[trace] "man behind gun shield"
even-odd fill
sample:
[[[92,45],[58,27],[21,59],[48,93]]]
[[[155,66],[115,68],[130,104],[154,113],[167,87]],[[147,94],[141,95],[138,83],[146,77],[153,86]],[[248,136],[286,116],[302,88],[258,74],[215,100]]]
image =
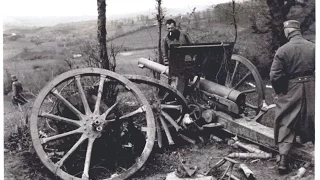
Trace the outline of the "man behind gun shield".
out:
[[[169,52],[169,48],[171,44],[191,44],[190,38],[189,37],[185,32],[181,31],[179,31],[176,27],[176,22],[172,19],[168,19],[166,22],[167,31],[168,31],[167,35],[164,37],[162,45],[163,61],[164,62],[160,62],[161,64],[168,65],[169,63],[168,56]]]
[[[278,97],[276,101],[274,134],[275,142],[278,146],[280,155],[280,160],[278,166],[279,173],[286,173],[288,170],[288,161],[287,157],[295,142],[296,136],[300,136],[301,142],[306,142],[310,141],[314,143],[315,139],[314,119],[315,107],[315,44],[304,39],[301,34],[300,23],[294,20],[289,20],[284,23],[284,33],[289,42],[278,49],[275,55],[270,72],[270,77],[272,85]]]

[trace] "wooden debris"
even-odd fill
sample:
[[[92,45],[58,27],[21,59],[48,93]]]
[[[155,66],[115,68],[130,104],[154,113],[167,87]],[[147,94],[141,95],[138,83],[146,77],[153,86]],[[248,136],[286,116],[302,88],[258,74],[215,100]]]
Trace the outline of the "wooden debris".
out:
[[[309,163],[307,163],[302,167],[298,169],[297,175],[293,176],[290,177],[290,180],[298,180],[302,178],[307,170],[307,168],[312,164],[308,162]]]
[[[251,146],[253,145],[246,144],[239,141],[237,141],[233,144],[236,145],[244,149],[245,149],[250,152],[255,153],[266,153],[266,152],[261,150],[254,147]]]
[[[233,175],[231,173],[231,176],[229,172],[226,174],[229,178],[230,176],[230,179],[236,180],[240,180],[240,179]]]
[[[180,137],[185,140],[192,144],[195,144],[196,142],[196,141],[182,134],[179,134]]]
[[[239,166],[239,168],[243,171],[247,178],[247,179],[252,180],[256,179],[255,178],[253,172],[248,168],[249,167],[244,164],[242,162]]]
[[[169,145],[173,145],[174,143],[174,142],[171,135],[168,127],[166,123],[162,117],[160,117],[160,121],[167,137]]]
[[[212,140],[216,142],[220,142],[224,141],[220,138],[211,134],[210,136],[210,140]]]
[[[232,153],[228,155],[228,157],[233,158],[253,158],[268,159],[272,157],[273,156],[269,153]]]
[[[176,172],[175,170],[174,172],[168,173],[166,179],[167,180],[215,180],[217,179],[211,176],[204,176],[200,174],[195,174],[195,176],[191,178],[181,178],[177,177]]]
[[[159,121],[158,117],[157,119],[156,117],[155,122],[157,134],[157,140],[159,148],[162,148],[162,136],[161,127]]]

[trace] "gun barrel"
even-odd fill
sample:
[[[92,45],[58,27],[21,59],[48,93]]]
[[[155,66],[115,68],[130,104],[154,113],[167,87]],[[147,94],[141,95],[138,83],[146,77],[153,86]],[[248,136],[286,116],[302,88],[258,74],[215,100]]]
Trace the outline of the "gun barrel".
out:
[[[213,94],[218,95],[225,98],[237,103],[239,106],[239,104],[243,104],[245,101],[245,94],[241,93],[241,92],[216,83],[205,79],[203,78],[201,78],[199,82],[199,88],[205,92]]]
[[[138,63],[139,67],[143,68],[145,67],[154,71],[168,75],[169,73],[169,67],[155,62],[145,58],[140,58],[138,61]]]

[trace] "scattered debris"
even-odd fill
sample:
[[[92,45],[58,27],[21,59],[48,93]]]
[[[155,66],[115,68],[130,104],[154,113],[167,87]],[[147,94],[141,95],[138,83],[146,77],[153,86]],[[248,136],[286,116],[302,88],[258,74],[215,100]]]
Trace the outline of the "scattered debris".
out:
[[[186,113],[183,118],[182,123],[188,125],[186,124],[190,124],[194,122],[193,121],[190,117],[190,115]]]
[[[233,168],[235,164],[239,164],[238,162],[230,158],[226,157],[223,159],[231,163],[229,165],[223,174],[219,179],[223,179],[226,175],[230,177],[231,179],[232,175]],[[228,174],[230,175],[227,175]]]
[[[252,153],[267,153],[263,151],[259,149],[258,150],[258,146],[249,144],[246,144],[239,141],[236,141],[236,142],[231,145],[238,147],[236,146],[238,146]]]
[[[260,161],[260,159],[256,159],[249,162],[251,163],[255,163],[259,161]]]
[[[290,177],[290,180],[298,180],[303,177],[305,173],[307,170],[307,168],[312,164],[308,162],[309,163],[307,163],[302,167],[298,169],[297,175]]]
[[[228,155],[228,157],[233,158],[253,158],[268,159],[272,157],[272,155],[268,153],[232,153]]]
[[[182,134],[179,134],[180,137],[188,142],[192,144],[196,144],[196,141]]]
[[[240,180],[240,179],[233,175],[231,174],[230,176],[230,173],[225,174],[229,177],[230,177],[230,179],[236,180]]]
[[[216,120],[217,116],[215,112],[211,109],[206,109],[208,110],[204,110],[202,113],[202,117],[206,122],[207,123],[211,123],[211,122]]]
[[[228,141],[228,144],[234,147],[240,147],[250,152],[251,153],[232,153],[228,155],[228,157],[247,158],[255,158],[268,159],[272,157],[272,154],[270,153],[268,153],[259,149],[258,150],[258,146],[249,144],[246,144],[239,141],[237,137],[235,137]]]
[[[239,166],[239,168],[243,171],[246,176],[248,180],[254,180],[255,178],[253,173],[245,164],[241,163]]]
[[[212,140],[216,142],[222,142],[223,140],[222,139],[218,137],[213,135],[212,133],[210,136],[210,140]]]
[[[168,173],[166,179],[167,180],[215,180],[217,179],[211,176],[204,176],[200,174],[196,174],[194,177],[190,178],[181,178],[177,177],[176,172],[175,170],[174,172]]]
[[[168,174],[166,178],[168,180],[177,180],[182,179],[187,180],[191,179],[196,180],[213,180],[213,177],[209,176],[206,176],[202,174],[197,172],[198,171],[198,167],[191,164],[186,163],[186,161],[181,157],[180,153],[178,153],[180,164],[178,168],[173,172]]]

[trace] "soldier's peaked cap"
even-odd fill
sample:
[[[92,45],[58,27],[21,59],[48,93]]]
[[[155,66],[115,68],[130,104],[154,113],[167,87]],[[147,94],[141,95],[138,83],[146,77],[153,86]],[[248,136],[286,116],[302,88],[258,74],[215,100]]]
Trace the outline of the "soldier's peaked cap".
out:
[[[295,20],[288,20],[284,22],[283,25],[284,27],[282,28],[293,28],[301,30],[300,29],[300,22]]]

